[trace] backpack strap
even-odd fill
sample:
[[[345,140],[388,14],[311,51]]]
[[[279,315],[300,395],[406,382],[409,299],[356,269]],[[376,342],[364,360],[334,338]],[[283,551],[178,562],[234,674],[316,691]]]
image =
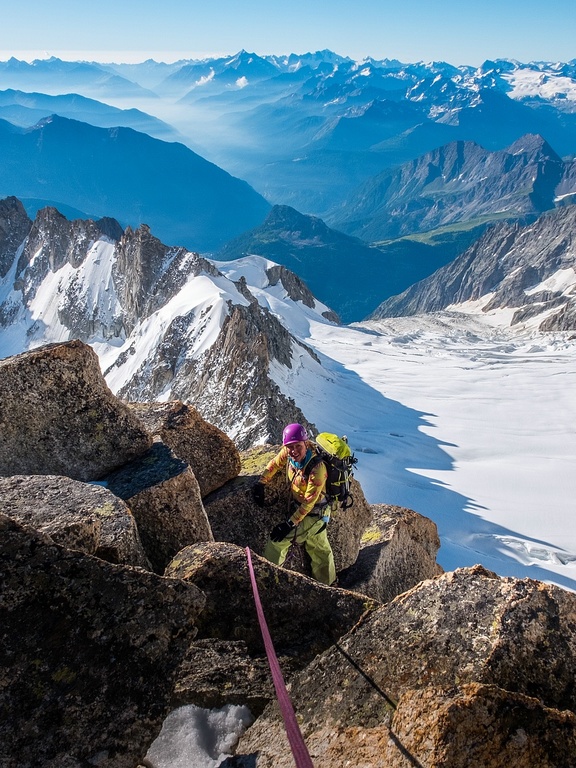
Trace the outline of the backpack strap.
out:
[[[320,464],[323,460],[322,455],[317,454],[312,457],[302,470],[302,473],[305,478],[308,478],[314,468]]]

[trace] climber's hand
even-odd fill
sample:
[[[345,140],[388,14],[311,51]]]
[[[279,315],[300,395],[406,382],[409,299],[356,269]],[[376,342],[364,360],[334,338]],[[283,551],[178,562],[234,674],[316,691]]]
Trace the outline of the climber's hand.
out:
[[[286,538],[291,530],[295,527],[294,524],[291,520],[287,520],[278,524],[273,528],[271,532],[270,537],[273,542],[279,542]]]

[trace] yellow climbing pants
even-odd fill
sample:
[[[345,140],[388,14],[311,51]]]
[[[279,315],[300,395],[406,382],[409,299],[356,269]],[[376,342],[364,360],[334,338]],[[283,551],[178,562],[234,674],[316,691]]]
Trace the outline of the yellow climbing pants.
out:
[[[325,523],[319,518],[308,514],[296,528],[296,544],[303,544],[310,558],[312,573],[315,579],[320,582],[329,585],[336,581],[336,574],[333,553],[327,535],[326,529],[319,531]],[[294,531],[291,531],[288,537],[279,542],[268,541],[263,554],[266,559],[277,565],[282,565],[289,549],[294,539]]]

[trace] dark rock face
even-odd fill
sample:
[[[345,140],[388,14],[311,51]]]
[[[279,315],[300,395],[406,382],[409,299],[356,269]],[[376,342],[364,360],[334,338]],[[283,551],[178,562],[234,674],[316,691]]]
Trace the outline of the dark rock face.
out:
[[[241,640],[223,640],[207,638],[193,641],[178,672],[172,703],[174,708],[190,704],[208,709],[224,707],[228,704],[246,705],[254,716],[261,714],[265,707],[274,696],[274,690],[267,658],[249,651],[247,644]],[[295,671],[294,658],[282,655],[279,659],[285,680],[289,671]]]
[[[13,262],[17,249],[23,242],[31,228],[32,222],[28,217],[22,204],[16,197],[9,197],[0,201],[0,278],[4,278]]]
[[[575,296],[561,289],[545,291],[531,290],[560,270],[574,270],[576,266],[573,243],[576,226],[576,206],[569,206],[546,214],[529,226],[501,225],[492,227],[470,248],[455,260],[401,294],[386,301],[372,314],[371,319],[439,311],[450,305],[478,299],[491,293],[484,309],[488,310],[500,307],[518,307],[514,322],[520,322],[530,316],[542,314],[545,319],[540,330],[573,330]]]
[[[205,420],[194,408],[179,401],[167,403],[131,404],[137,416],[147,428],[152,436],[157,436],[181,459],[189,464],[198,482],[203,498],[239,475],[241,467],[240,456],[235,444],[225,433]]]
[[[140,566],[150,570],[151,566],[144,552],[134,518],[126,504],[106,489],[95,485],[84,484],[66,477],[45,475],[17,476],[0,479],[0,502],[2,513],[23,524],[29,525],[52,538],[56,543],[71,549],[78,549],[112,563]]]
[[[247,704],[254,715],[260,714],[274,694],[250,584],[245,550],[230,544],[217,542],[190,546],[179,552],[164,573],[188,581],[203,591],[207,600],[197,638],[193,642],[179,671],[174,696],[174,705],[191,704],[204,707],[221,707],[228,703]],[[253,553],[252,558],[260,597],[284,677],[287,681],[314,657],[355,624],[364,613],[374,608],[375,603],[362,595],[339,589],[329,588],[290,570],[277,567]]]
[[[203,605],[203,596],[192,586],[175,579],[165,579],[138,569],[115,565],[56,545],[50,538],[1,515],[0,520],[0,565],[3,583],[0,604],[0,640],[4,669],[0,686],[0,764],[5,768],[98,764],[102,768],[135,768],[159,730],[168,710],[176,670],[194,634],[194,622]]]
[[[103,379],[95,352],[79,340],[42,348],[0,361],[0,426],[3,438],[0,448],[0,475],[27,474],[47,474],[64,475],[83,481],[97,479],[147,450],[152,442],[142,425],[128,407],[114,397]]]
[[[113,494],[126,501],[136,520],[145,551],[155,571],[161,573],[175,554],[188,545],[200,541],[213,541],[213,535],[203,506],[198,483],[188,464],[177,457],[162,442],[156,442],[147,453],[105,477],[106,485]]]
[[[202,269],[213,275],[216,271],[212,264],[183,248],[168,247],[152,234],[148,226],[142,225],[133,231],[129,226],[120,238],[116,251],[116,258],[112,273],[118,297],[123,310],[123,320],[127,333],[131,332],[136,324],[167,302],[182,286],[191,274],[198,274]]]
[[[274,633],[274,641],[277,652],[297,656],[300,668],[354,625],[367,610],[376,606],[375,602],[360,594],[328,587],[301,575],[274,565],[252,552],[252,561],[257,580],[259,593],[267,620]],[[206,607],[197,621],[198,639],[209,637],[221,640],[241,640],[246,643],[249,653],[262,655],[264,649],[250,584],[245,550],[232,544],[215,542],[194,545],[181,550],[167,568],[165,575],[184,580],[197,586],[206,596]]]

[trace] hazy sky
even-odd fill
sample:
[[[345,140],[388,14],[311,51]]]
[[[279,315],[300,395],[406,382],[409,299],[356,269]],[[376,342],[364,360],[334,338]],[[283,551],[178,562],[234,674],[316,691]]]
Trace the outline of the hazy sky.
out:
[[[166,61],[235,53],[242,48],[258,54],[302,53],[326,48],[353,58],[397,58],[405,62],[443,60],[453,64],[477,65],[490,58],[511,58],[525,62],[533,60],[569,61],[576,58],[576,1],[556,0],[545,4],[542,0],[451,0],[310,0],[205,0],[91,0],[0,0],[0,60],[12,55],[27,60],[54,55],[64,59],[79,59],[106,61],[139,61],[149,58]]]

